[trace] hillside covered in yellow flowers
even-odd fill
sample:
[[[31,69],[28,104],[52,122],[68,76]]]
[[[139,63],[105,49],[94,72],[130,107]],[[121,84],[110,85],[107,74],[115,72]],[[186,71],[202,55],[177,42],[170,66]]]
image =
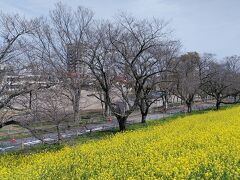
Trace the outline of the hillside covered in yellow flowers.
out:
[[[31,154],[13,155],[8,154],[0,156],[0,179],[80,179],[175,179],[194,179],[198,178],[213,179],[236,179],[240,178],[240,107],[236,107],[216,112],[211,111],[207,113],[175,118],[164,123],[153,125],[133,131],[129,131],[104,138],[103,140],[99,140],[79,145],[75,147],[68,146],[56,152],[44,152]]]

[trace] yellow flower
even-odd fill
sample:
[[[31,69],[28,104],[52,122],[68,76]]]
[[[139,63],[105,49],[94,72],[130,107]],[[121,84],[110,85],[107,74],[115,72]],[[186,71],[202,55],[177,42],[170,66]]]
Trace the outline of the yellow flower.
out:
[[[85,179],[168,179],[200,179],[204,178],[209,179],[236,179],[240,177],[240,107],[237,107],[217,112],[210,112],[199,115],[193,115],[182,118],[177,118],[171,121],[142,129],[117,134],[98,141],[90,142],[73,147],[67,147],[55,152],[46,152],[24,155],[11,155],[9,154],[0,156],[0,179]]]

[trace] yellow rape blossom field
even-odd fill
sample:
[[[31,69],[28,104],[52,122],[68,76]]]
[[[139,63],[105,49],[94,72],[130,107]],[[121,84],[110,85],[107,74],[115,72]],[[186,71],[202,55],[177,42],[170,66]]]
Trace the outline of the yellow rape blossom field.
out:
[[[9,154],[0,156],[0,179],[105,179],[186,179],[240,179],[240,106],[216,112],[211,111],[207,113],[175,118],[167,122],[133,131],[129,131],[104,138],[104,139],[86,143],[73,147],[67,146],[60,150],[55,152],[44,152],[32,154],[13,155]]]

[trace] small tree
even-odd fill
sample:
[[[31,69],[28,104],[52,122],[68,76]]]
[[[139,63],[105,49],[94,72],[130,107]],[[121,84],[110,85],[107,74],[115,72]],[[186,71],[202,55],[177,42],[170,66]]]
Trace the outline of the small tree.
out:
[[[231,82],[231,86],[229,91],[230,96],[234,98],[234,101],[232,102],[227,102],[230,103],[236,103],[240,102],[240,56],[238,56],[234,55],[236,56],[226,57],[225,60],[225,64],[226,68],[229,73],[229,81]],[[226,103],[225,101],[224,103]]]
[[[175,75],[173,77],[174,81],[172,91],[172,93],[178,97],[183,101],[184,101],[188,108],[188,110],[189,114],[192,110],[192,106],[194,99],[195,96],[198,92],[200,87],[199,66],[200,58],[197,52],[190,52],[189,53],[182,55],[177,62],[176,71]]]
[[[32,119],[33,125],[37,123],[38,124],[45,124],[49,126],[51,131],[47,131],[49,130],[43,128],[39,128],[40,134],[40,132],[45,130],[45,133],[41,134],[44,135],[46,132],[51,133],[57,133],[57,138],[55,142],[60,143],[62,139],[61,131],[62,133],[66,127],[67,123],[72,115],[73,113],[72,111],[68,110],[70,103],[68,99],[62,95],[63,94],[59,91],[57,86],[56,86],[49,89],[36,92],[37,96],[34,100],[33,106],[30,112],[30,116]]]
[[[232,77],[233,79],[231,72],[228,70],[227,69],[224,63],[220,64],[220,63],[213,62],[209,62],[207,68],[206,67],[204,72],[200,73],[202,74],[201,81],[201,89],[207,94],[212,97],[216,100],[216,108],[217,110],[220,108],[220,104],[223,103],[224,99],[230,96],[231,94],[231,88],[233,84],[232,81]]]
[[[35,52],[35,55],[38,61],[40,61],[45,72],[53,77],[58,80],[59,84],[61,84],[62,93],[72,102],[72,106],[74,113],[73,119],[77,124],[80,119],[80,103],[81,91],[83,87],[87,83],[88,79],[88,70],[84,61],[88,36],[88,32],[90,31],[93,16],[93,12],[87,8],[77,7],[75,11],[69,7],[62,4],[63,3],[58,3],[54,10],[50,11],[50,19],[39,19],[40,28],[36,30],[33,38],[31,43]]]
[[[178,53],[179,47],[179,41],[166,41],[161,43],[161,45],[156,46],[150,54],[152,54],[144,61],[142,61],[140,66],[144,66],[145,67],[141,75],[146,79],[142,83],[141,94],[140,92],[139,102],[138,106],[139,106],[142,117],[142,123],[145,123],[150,108],[152,104],[153,104],[160,99],[162,99],[164,108],[166,111],[167,103],[167,97],[169,85],[171,81],[169,78],[174,71],[174,61]]]

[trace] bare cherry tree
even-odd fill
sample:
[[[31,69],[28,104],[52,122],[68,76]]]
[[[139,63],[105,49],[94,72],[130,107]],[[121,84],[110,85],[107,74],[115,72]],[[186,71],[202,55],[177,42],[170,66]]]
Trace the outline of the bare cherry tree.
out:
[[[234,56],[226,57],[225,60],[225,64],[226,68],[229,73],[229,80],[231,83],[232,84],[229,91],[230,96],[234,98],[233,102],[228,102],[231,103],[238,103],[240,100],[240,56],[236,56],[236,55]]]
[[[26,38],[29,37],[38,26],[35,20],[28,20],[23,18],[18,15],[10,15],[1,13],[0,16],[0,67],[1,71],[0,86],[0,107],[1,113],[5,114],[7,111],[11,111],[11,114],[17,115],[17,113],[12,111],[20,110],[12,105],[15,98],[30,93],[34,89],[41,87],[38,85],[30,85],[21,80],[23,76],[21,75],[25,74],[28,66],[28,62],[26,60],[26,55],[29,46],[26,42]],[[19,123],[11,119],[11,115],[6,118],[1,119],[1,123],[0,127],[7,125]]]
[[[89,49],[88,64],[94,76],[99,83],[105,95],[105,101],[109,106],[118,121],[121,132],[126,129],[126,121],[130,114],[137,108],[142,88],[150,77],[159,72],[158,66],[156,65],[158,61],[151,58],[150,50],[162,45],[162,43],[166,41],[166,33],[165,29],[166,25],[163,21],[153,20],[154,21],[142,20],[138,20],[126,15],[121,15],[116,22],[102,25],[94,32],[95,36],[95,40],[90,42],[94,42]],[[152,67],[155,66],[155,71],[152,71],[148,67]],[[146,62],[148,59],[148,65]]]
[[[183,102],[184,101],[188,108],[188,112],[192,112],[192,106],[194,99],[195,96],[198,92],[201,84],[200,83],[199,70],[200,56],[195,52],[189,52],[189,53],[182,55],[176,63],[177,63],[176,70],[176,72],[174,76],[174,81],[172,90],[173,94],[180,98]]]
[[[29,117],[32,118],[32,122],[36,122],[32,124],[34,126],[43,124],[49,128],[40,127],[36,128],[34,130],[43,136],[47,134],[48,133],[55,133],[57,134],[56,143],[60,143],[62,139],[62,133],[67,127],[67,123],[72,115],[72,110],[68,109],[69,105],[71,102],[63,96],[63,95],[60,90],[59,92],[58,86],[56,86],[50,87],[52,88],[37,91],[35,92],[37,96],[36,97],[33,102],[33,106],[30,112]]]
[[[54,10],[50,11],[50,19],[40,19],[39,23],[41,27],[35,33],[34,41],[33,45],[38,58],[42,61],[42,65],[46,71],[48,73],[52,76],[57,79],[62,86],[62,93],[72,102],[72,106],[74,111],[74,121],[78,122],[80,118],[79,113],[79,106],[82,87],[83,85],[87,84],[88,76],[86,66],[83,59],[87,42],[88,32],[90,28],[93,16],[93,12],[88,9],[82,7],[78,7],[74,10],[66,6],[61,3],[57,3]]]
[[[114,77],[114,66],[115,68],[114,61],[114,54],[112,48],[112,46],[109,40],[108,32],[108,28],[110,24],[106,22],[100,22],[102,23],[97,23],[95,27],[91,32],[91,36],[89,36],[86,59],[85,58],[86,63],[91,71],[92,77],[93,79],[96,92],[97,93],[93,94],[104,106],[105,111],[105,115],[108,116],[109,115],[110,103],[110,98],[112,93]]]
[[[146,118],[148,114],[150,107],[157,101],[161,99],[163,100],[163,104],[164,108],[166,107],[167,89],[168,85],[166,85],[171,83],[169,76],[174,73],[174,61],[176,58],[179,50],[180,44],[178,41],[174,41],[170,40],[171,41],[162,41],[160,45],[159,43],[154,49],[152,49],[150,53],[152,55],[148,57],[150,59],[144,59],[146,60],[142,61],[140,66],[144,67],[142,73],[146,73],[141,76],[145,76],[146,80],[143,84],[140,95],[139,100],[139,107],[142,117],[141,123],[145,123],[146,122]]]
[[[205,92],[208,95],[212,97],[216,100],[216,107],[217,111],[220,107],[220,104],[224,102],[224,98],[225,99],[231,95],[231,90],[234,84],[233,79],[234,78],[235,78],[230,71],[226,68],[226,64],[224,63],[219,63],[214,61],[210,61],[205,69],[206,70],[201,73],[201,90]]]

